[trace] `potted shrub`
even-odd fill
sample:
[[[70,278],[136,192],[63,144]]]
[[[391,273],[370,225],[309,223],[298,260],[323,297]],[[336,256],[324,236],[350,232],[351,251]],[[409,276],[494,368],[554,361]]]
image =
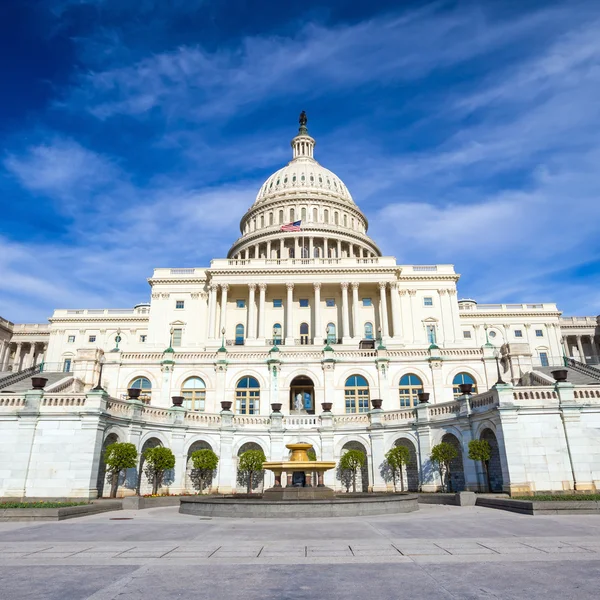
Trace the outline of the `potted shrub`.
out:
[[[551,371],[551,373],[554,378],[556,382],[566,382],[567,380],[568,374],[568,370],[566,369],[559,369]]]
[[[182,396],[173,396],[172,399],[173,406],[177,406],[180,407],[183,405],[184,397]]]
[[[231,410],[232,402],[230,401],[222,401],[221,403],[221,407],[223,411],[229,411]]]
[[[331,412],[332,404],[333,403],[325,402],[323,403],[321,403],[321,405],[323,412]]]
[[[464,395],[470,395],[472,394],[472,390],[473,384],[469,383],[464,383],[459,385],[460,392]]]
[[[33,389],[38,390],[43,389],[47,383],[48,379],[43,377],[32,377],[31,379],[32,387]]]
[[[372,408],[375,409],[381,409],[382,405],[382,399],[373,399],[371,400]]]
[[[280,403],[272,403],[271,406],[272,411],[275,413],[280,413],[281,411],[282,404]]]
[[[426,392],[420,392],[419,394],[418,392],[418,397],[419,403],[428,403],[429,401],[430,394]]]
[[[141,394],[141,388],[128,388],[128,391],[127,389],[129,399],[139,399],[139,398]]]

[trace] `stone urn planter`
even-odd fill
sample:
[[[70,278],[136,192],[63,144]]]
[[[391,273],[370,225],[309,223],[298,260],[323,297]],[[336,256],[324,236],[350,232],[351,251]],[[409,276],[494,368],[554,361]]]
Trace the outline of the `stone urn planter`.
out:
[[[556,382],[566,382],[567,380],[568,374],[568,370],[566,369],[559,369],[551,371],[551,373],[554,378]]]
[[[326,403],[321,403],[321,405],[323,412],[331,412],[332,404],[333,403],[324,402]]]
[[[128,388],[128,391],[127,389],[129,399],[139,399],[139,398],[141,394],[141,388]]]
[[[173,406],[177,406],[180,407],[183,405],[184,397],[182,396],[173,396],[172,399]]]
[[[382,399],[373,399],[371,400],[372,408],[375,409],[381,409],[382,405]]]
[[[223,411],[229,411],[231,410],[232,402],[230,401],[222,401],[221,403],[221,407]]]
[[[419,394],[418,392],[418,397],[419,403],[428,403],[429,401],[430,394],[426,392],[420,392]]]
[[[473,384],[469,384],[465,383],[466,384],[460,384],[459,387],[460,390],[463,395],[472,395],[472,390]]]
[[[272,411],[275,413],[280,413],[281,411],[282,404],[280,403],[272,403],[271,406]]]
[[[36,390],[40,390],[44,388],[48,380],[47,378],[41,377],[33,377],[31,378],[32,388]]]

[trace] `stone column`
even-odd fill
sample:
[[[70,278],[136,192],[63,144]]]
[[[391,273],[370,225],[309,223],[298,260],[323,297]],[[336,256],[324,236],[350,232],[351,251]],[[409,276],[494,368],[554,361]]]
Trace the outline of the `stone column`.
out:
[[[267,285],[266,283],[259,283],[259,312],[258,333],[258,337],[261,341],[265,339],[265,296]]]
[[[565,336],[562,341],[563,341],[565,356],[570,357],[570,352],[568,340],[568,336]]]
[[[287,315],[286,322],[286,330],[285,345],[294,345],[294,336],[293,313],[293,296],[294,282],[287,282],[286,285],[287,291],[286,314]]]
[[[322,344],[323,337],[323,333],[321,330],[321,310],[320,295],[321,283],[316,281],[313,285],[314,289],[314,315],[313,340],[315,345]]]
[[[585,356],[580,335],[577,335],[576,338],[577,346],[580,358],[580,361],[585,364],[586,362]]]
[[[310,236],[312,237],[309,237],[309,257],[307,258],[313,258],[314,256],[314,237]]]
[[[359,299],[358,294],[359,282],[352,282],[352,305],[353,327],[352,335],[355,340],[360,340],[362,336],[361,335],[359,324]]]
[[[0,372],[4,371],[4,363],[6,355],[10,346],[8,342],[7,341],[3,341],[1,342],[0,353]]]
[[[400,326],[401,319],[400,298],[398,292],[398,283],[393,281],[390,287],[391,291],[392,313],[393,337],[395,340],[399,340],[401,336],[401,324]]]
[[[415,341],[415,330],[414,307],[414,298],[416,294],[416,290],[412,289],[413,290],[408,290],[409,300],[410,324],[413,344]]]
[[[386,282],[379,282],[380,298],[381,325],[382,329],[382,336],[384,339],[389,337],[389,330],[387,310],[386,286]]]
[[[217,291],[218,286],[215,284],[211,284],[209,290],[209,304],[208,335],[208,340],[214,340],[215,338],[216,319]]]
[[[341,258],[341,240],[337,240],[337,250],[336,254],[337,254],[336,258]]]
[[[31,342],[30,345],[30,349],[28,354],[27,355],[26,359],[26,363],[23,367],[28,368],[34,366],[35,344],[35,342]]]
[[[299,237],[295,235],[294,240],[294,258],[301,258],[301,252],[299,242]]]
[[[282,259],[287,258],[284,256],[285,244],[284,239],[282,236],[280,239],[280,259]]]
[[[350,258],[354,258],[354,245],[351,243],[349,243],[348,255]]]
[[[341,282],[342,296],[342,344],[350,340],[349,318],[348,295],[348,282]]]
[[[20,370],[20,362],[22,347],[22,343],[18,342],[16,345],[15,355],[13,360],[12,367],[12,372],[16,372]]]
[[[248,286],[249,290],[248,313],[248,325],[247,338],[251,340],[256,339],[256,315],[255,298],[255,294],[256,284],[251,282]]]
[[[326,238],[323,238],[323,258],[328,258],[328,238],[324,237]]]
[[[227,300],[229,285],[227,284],[221,284],[221,311],[220,320],[219,335],[221,335],[224,328],[226,329],[227,302]]]

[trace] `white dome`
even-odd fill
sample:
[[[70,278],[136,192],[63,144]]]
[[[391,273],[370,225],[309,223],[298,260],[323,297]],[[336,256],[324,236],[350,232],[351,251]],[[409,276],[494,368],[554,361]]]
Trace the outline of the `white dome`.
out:
[[[257,204],[284,194],[301,194],[310,196],[314,194],[318,197],[323,195],[332,196],[354,205],[352,197],[346,186],[337,175],[319,164],[315,159],[304,157],[298,157],[289,162],[286,166],[280,169],[268,178],[259,191],[256,198]]]

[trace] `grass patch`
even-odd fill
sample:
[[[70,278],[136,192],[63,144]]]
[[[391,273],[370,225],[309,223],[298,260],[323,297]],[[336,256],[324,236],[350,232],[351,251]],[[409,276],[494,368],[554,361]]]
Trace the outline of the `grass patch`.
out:
[[[90,503],[86,502],[22,502],[16,501],[10,502],[0,502],[0,509],[6,509],[21,508],[26,509],[49,508],[59,508],[86,505]]]
[[[546,495],[524,496],[513,496],[511,499],[519,500],[536,501],[600,501],[600,494],[578,494],[574,495],[560,494],[555,495]]]

